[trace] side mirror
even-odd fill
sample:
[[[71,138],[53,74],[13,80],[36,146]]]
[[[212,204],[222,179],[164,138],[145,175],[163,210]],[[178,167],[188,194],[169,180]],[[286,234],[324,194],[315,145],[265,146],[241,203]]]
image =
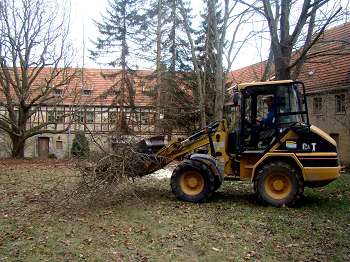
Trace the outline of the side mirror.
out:
[[[241,93],[238,91],[234,91],[232,99],[233,105],[233,106],[238,107],[236,106],[240,106],[241,98]]]

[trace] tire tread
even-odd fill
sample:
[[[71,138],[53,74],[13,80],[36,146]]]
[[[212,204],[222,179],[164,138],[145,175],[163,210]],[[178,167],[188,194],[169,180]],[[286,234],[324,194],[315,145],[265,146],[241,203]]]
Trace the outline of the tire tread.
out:
[[[262,166],[258,171],[258,175],[255,177],[254,182],[254,189],[257,200],[261,203],[265,205],[271,205],[279,207],[286,205],[287,206],[294,206],[299,199],[300,199],[303,194],[304,190],[304,182],[302,177],[300,173],[291,164],[281,161],[277,161],[275,162],[270,162]],[[295,196],[286,203],[279,203],[269,202],[266,198],[265,200],[264,195],[259,192],[259,187],[260,181],[258,181],[264,177],[262,176],[270,171],[268,170],[274,169],[276,166],[284,168],[288,170],[290,175],[295,177],[297,185],[296,190]]]
[[[208,200],[211,196],[214,191],[215,187],[215,179],[209,168],[203,163],[199,161],[190,160],[186,160],[181,163],[175,168],[171,177],[170,185],[173,193],[177,199],[184,201],[198,203],[204,202]],[[182,173],[188,170],[195,170],[200,172],[204,178],[205,183],[204,188],[202,192],[196,196],[189,196],[184,193],[181,189],[179,181]]]

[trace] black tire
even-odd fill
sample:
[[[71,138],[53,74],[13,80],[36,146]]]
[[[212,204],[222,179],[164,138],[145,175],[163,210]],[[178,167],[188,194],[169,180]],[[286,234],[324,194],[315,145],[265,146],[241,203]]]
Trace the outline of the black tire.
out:
[[[212,194],[214,190],[215,186],[215,180],[214,176],[208,167],[203,163],[199,161],[191,160],[185,160],[177,166],[173,172],[171,179],[171,185],[172,191],[179,200],[190,202],[198,203],[206,201]],[[186,181],[193,178],[197,183],[192,187],[188,186]]]
[[[219,189],[222,184],[223,181],[221,180],[219,176],[215,175],[217,176],[214,176],[214,187],[213,192],[214,192],[218,189]]]
[[[299,200],[302,195],[304,190],[304,186],[303,179],[301,175],[296,168],[291,165],[287,163],[278,161],[279,162],[271,162],[264,165],[259,169],[257,176],[254,181],[254,188],[257,198],[261,203],[270,205],[278,207],[285,206],[292,206]]]

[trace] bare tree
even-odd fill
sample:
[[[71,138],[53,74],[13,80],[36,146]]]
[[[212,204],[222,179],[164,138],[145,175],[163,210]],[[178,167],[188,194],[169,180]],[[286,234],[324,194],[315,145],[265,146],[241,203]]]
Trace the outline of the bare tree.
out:
[[[197,84],[199,87],[199,99],[200,103],[202,123],[206,122],[205,108],[209,105],[212,108],[214,119],[221,119],[223,115],[224,100],[226,92],[225,84],[227,75],[230,70],[234,60],[244,44],[251,35],[250,33],[246,34],[238,41],[238,33],[240,28],[247,20],[252,15],[251,8],[244,8],[238,6],[239,2],[225,0],[222,7],[216,0],[206,0],[207,8],[205,18],[206,30],[205,34],[204,61],[201,66],[199,59],[195,53],[195,47],[191,33],[193,31],[188,23],[187,14],[184,10],[182,13],[186,26],[188,39],[191,44],[192,54],[192,61],[197,78]],[[233,32],[233,34],[228,34],[228,32]]]
[[[42,133],[58,133],[64,130],[51,130],[50,125],[55,124],[44,119],[37,125],[28,125],[29,121],[41,110],[42,105],[62,103],[63,98],[54,95],[54,90],[60,89],[62,94],[66,94],[65,89],[76,73],[69,66],[72,56],[70,47],[67,40],[69,18],[65,12],[60,12],[59,4],[53,1],[35,0],[1,0],[0,6],[0,106],[5,113],[0,114],[0,128],[8,134],[12,142],[12,156],[19,158],[24,157],[24,151],[25,141],[29,138]]]
[[[256,13],[261,15],[266,19],[268,26],[268,30],[270,37],[270,55],[266,70],[264,74],[265,78],[272,65],[274,73],[275,79],[284,79],[297,78],[306,59],[307,54],[330,24],[344,16],[344,12],[342,12],[341,1],[321,0],[302,0],[296,1],[286,0],[270,1],[272,0],[254,1],[239,0],[244,4],[254,9]]]
[[[216,59],[210,63],[217,65],[215,67],[215,88],[216,92],[215,99],[215,118],[220,120],[223,116],[223,109],[226,90],[225,84],[227,79],[227,76],[235,59],[243,46],[252,35],[253,32],[244,33],[240,34],[244,36],[239,40],[237,35],[240,30],[242,25],[252,16],[251,8],[242,9],[238,1],[231,1],[225,0],[224,2],[223,13],[221,19],[222,23],[219,27],[217,19],[215,15],[218,11],[218,7],[215,4],[215,0],[208,0],[208,16],[212,17],[212,22],[208,28],[214,36],[214,45],[217,55],[213,56]],[[226,58],[226,65],[224,62],[224,58]],[[232,35],[227,33],[232,32]],[[228,35],[230,38],[226,39]]]

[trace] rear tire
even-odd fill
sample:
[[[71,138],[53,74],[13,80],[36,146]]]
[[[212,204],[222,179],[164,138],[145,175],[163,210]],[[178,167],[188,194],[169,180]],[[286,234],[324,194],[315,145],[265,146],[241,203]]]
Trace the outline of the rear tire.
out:
[[[254,186],[255,192],[259,201],[264,204],[267,204],[278,207],[285,206],[293,206],[303,193],[304,187],[302,178],[298,171],[291,165],[287,163],[283,162],[272,162],[266,164],[260,168],[257,176],[254,181]]]
[[[206,201],[210,197],[214,190],[215,186],[215,180],[214,176],[210,170],[206,165],[199,161],[189,160],[185,160],[177,166],[173,172],[171,179],[171,185],[172,191],[178,199],[184,201],[197,203]]]

